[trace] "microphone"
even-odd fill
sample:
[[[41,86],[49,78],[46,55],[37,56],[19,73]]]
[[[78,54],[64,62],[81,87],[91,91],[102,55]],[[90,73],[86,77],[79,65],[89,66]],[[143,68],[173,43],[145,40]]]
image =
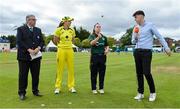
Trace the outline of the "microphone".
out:
[[[139,33],[139,27],[137,26],[135,27],[134,28],[134,33]]]

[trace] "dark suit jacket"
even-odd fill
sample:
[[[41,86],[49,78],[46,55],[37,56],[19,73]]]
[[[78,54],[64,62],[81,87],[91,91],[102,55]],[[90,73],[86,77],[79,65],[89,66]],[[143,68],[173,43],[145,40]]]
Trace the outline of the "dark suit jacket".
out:
[[[17,60],[23,60],[27,61],[31,60],[31,58],[29,52],[27,51],[29,48],[34,49],[38,47],[39,46],[41,47],[41,51],[44,45],[44,42],[42,34],[41,29],[36,27],[33,27],[33,31],[32,33],[27,25],[25,25],[20,27],[17,30],[17,34],[16,39],[17,37],[17,45],[18,49],[17,56]]]

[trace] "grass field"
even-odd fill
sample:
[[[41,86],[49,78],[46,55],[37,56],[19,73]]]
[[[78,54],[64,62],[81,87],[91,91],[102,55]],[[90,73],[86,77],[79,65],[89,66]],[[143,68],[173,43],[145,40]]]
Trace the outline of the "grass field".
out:
[[[107,65],[107,69],[105,83],[105,94],[103,95],[98,94],[94,96],[91,92],[90,84],[89,61],[89,53],[75,53],[75,72],[76,88],[79,93],[73,94],[68,92],[67,85],[67,70],[65,70],[63,80],[63,87],[61,95],[54,95],[54,88],[56,69],[56,59],[55,61],[56,53],[44,53],[43,56],[41,71],[40,80],[40,85],[39,89],[44,96],[39,98],[34,96],[31,91],[31,77],[29,73],[29,83],[27,91],[27,99],[24,101],[20,101],[17,94],[18,70],[17,62],[16,57],[16,53],[4,54],[0,52],[0,108],[20,108],[24,107],[29,108],[61,108],[63,107],[68,108],[72,107],[81,108],[143,108],[160,108],[164,107],[175,108],[180,108],[180,54],[174,54],[170,57],[168,57],[164,54],[153,54],[152,71],[154,78],[156,86],[157,94],[157,100],[154,102],[148,102],[149,91],[146,81],[145,84],[145,99],[139,102],[133,99],[136,94],[136,79],[134,63],[133,57],[131,53],[122,53],[118,55],[114,53],[110,53],[108,56]]]

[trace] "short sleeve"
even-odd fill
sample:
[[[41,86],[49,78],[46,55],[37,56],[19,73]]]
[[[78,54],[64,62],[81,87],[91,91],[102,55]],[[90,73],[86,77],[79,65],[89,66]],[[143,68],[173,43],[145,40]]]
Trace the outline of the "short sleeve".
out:
[[[94,40],[94,39],[93,35],[89,35],[88,40],[90,41]]]
[[[60,35],[60,29],[58,27],[54,32],[54,36],[55,36],[59,37]]]
[[[105,46],[109,46],[107,39],[107,37],[105,37]]]
[[[76,35],[74,28],[73,31],[72,36],[75,37]]]

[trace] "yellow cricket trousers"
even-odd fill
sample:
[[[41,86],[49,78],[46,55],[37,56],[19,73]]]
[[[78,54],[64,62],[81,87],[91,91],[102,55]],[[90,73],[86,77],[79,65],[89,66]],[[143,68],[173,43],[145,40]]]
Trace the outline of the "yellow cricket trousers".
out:
[[[57,57],[57,72],[56,79],[55,88],[61,89],[62,79],[64,68],[64,67],[67,62],[68,74],[68,87],[70,90],[73,86],[74,87],[75,82],[73,81],[75,81],[74,78],[74,52],[72,48],[58,48]]]

